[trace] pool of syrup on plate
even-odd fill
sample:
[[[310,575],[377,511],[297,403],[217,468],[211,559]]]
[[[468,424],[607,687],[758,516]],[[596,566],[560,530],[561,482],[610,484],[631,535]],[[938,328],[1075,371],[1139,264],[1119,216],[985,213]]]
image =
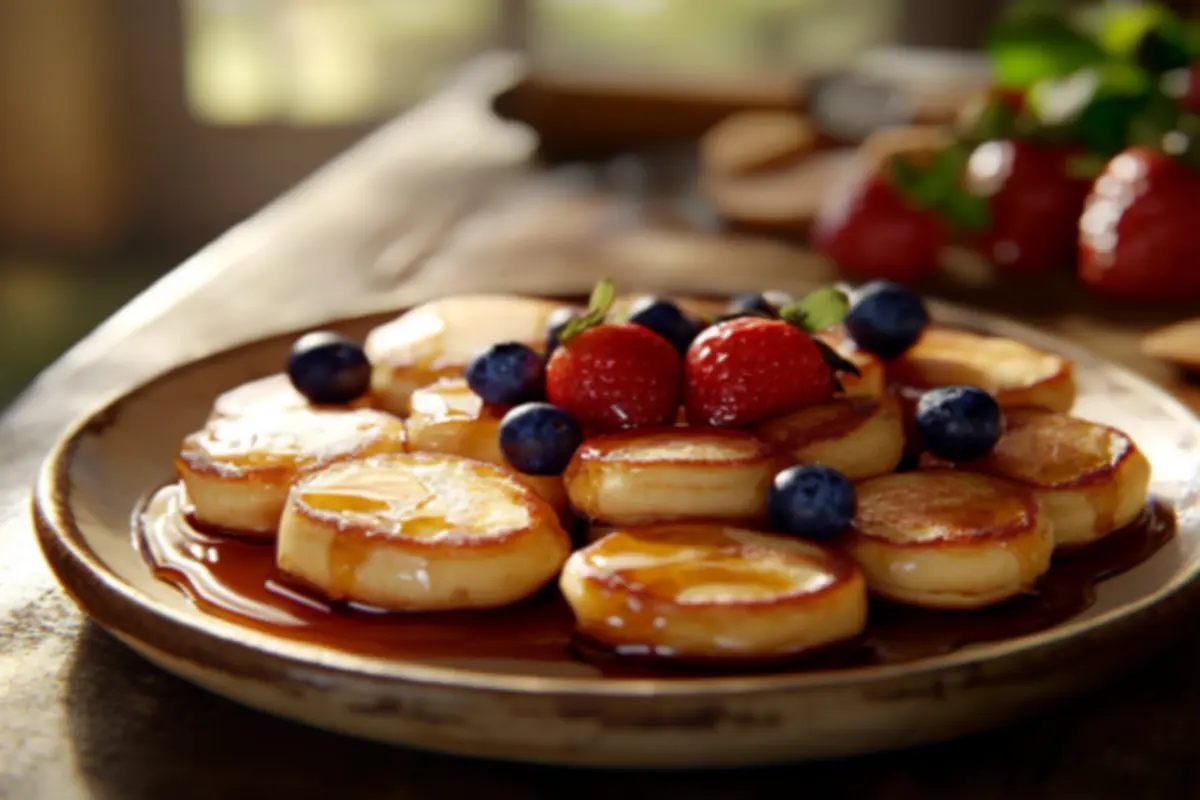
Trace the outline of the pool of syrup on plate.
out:
[[[138,546],[157,577],[179,587],[206,613],[285,638],[367,656],[462,665],[498,661],[548,667],[569,662],[614,677],[672,677],[716,670],[712,665],[675,663],[663,658],[621,658],[577,639],[570,609],[553,586],[519,604],[499,610],[402,614],[332,604],[285,583],[275,571],[272,543],[254,542],[203,530],[189,521],[181,488],[173,484],[158,491],[138,514]],[[1084,612],[1094,602],[1096,584],[1146,561],[1176,534],[1173,511],[1153,500],[1133,524],[1067,557],[1056,556],[1052,567],[1033,593],[996,607],[966,612],[932,611],[872,601],[868,626],[859,638],[808,658],[780,663],[747,663],[719,671],[811,670],[901,663],[951,652],[971,644],[1007,639],[1048,629]]]

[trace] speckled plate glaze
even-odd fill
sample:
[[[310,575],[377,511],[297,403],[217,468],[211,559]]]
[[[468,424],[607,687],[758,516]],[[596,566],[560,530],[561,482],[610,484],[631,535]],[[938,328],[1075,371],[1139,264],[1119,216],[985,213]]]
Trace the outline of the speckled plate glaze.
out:
[[[1074,359],[1080,388],[1075,414],[1119,427],[1133,436],[1154,464],[1153,492],[1176,505],[1180,534],[1148,561],[1099,587],[1097,603],[1083,615],[1044,632],[903,665],[804,673],[656,680],[605,680],[587,672],[531,673],[519,664],[490,662],[451,666],[355,656],[272,636],[200,613],[177,588],[155,579],[131,543],[130,516],[143,497],[170,477],[171,459],[182,435],[200,425],[219,391],[279,369],[293,336],[265,340],[189,364],[113,400],[78,422],[48,457],[36,487],[34,509],[41,546],[63,585],[90,616],[152,662],[203,687],[256,708],[317,726],[377,740],[467,755],[574,765],[713,767],[842,756],[937,741],[989,728],[1035,713],[1060,699],[1094,689],[1168,643],[1200,596],[1200,420],[1155,386],[1068,343],[971,310],[934,306],[938,320],[1024,340]],[[331,325],[358,336],[383,318],[374,316]]]

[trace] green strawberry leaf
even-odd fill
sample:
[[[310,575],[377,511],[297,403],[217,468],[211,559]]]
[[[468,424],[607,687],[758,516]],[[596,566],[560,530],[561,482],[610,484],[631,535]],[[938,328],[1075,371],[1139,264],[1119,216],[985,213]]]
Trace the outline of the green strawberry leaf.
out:
[[[780,310],[780,317],[810,333],[821,331],[839,323],[845,316],[849,309],[849,299],[845,293],[834,287],[824,287],[808,294],[800,300],[787,306]]]
[[[970,151],[964,142],[953,142],[935,152],[926,164],[919,164],[905,156],[896,156],[891,159],[889,166],[893,184],[913,207],[918,209],[937,210],[945,198],[958,190]]]
[[[962,230],[981,230],[991,224],[987,200],[971,193],[963,186],[963,179],[971,151],[971,144],[964,139],[950,144],[935,153],[927,165],[919,166],[905,158],[894,158],[890,164],[893,183],[907,202],[915,208],[934,212],[951,225]]]
[[[907,158],[897,156],[892,158],[888,165],[891,181],[906,198],[916,206],[924,193],[922,188],[924,177],[923,170],[915,163]]]
[[[841,372],[848,372],[856,376],[861,377],[861,372],[857,366],[852,362],[845,358],[827,343],[814,337],[813,340],[821,354],[825,362],[834,373]],[[839,384],[839,390],[843,390]]]
[[[1091,7],[1088,13],[1080,15],[1080,22],[1103,49],[1114,59],[1132,63],[1151,73],[1160,73],[1186,65],[1194,56],[1192,34],[1187,22],[1164,4],[1156,2],[1106,2]]]
[[[1166,90],[1172,88],[1168,86],[1161,92],[1153,94],[1145,105],[1131,120],[1127,138],[1129,145],[1146,147],[1157,150],[1161,149],[1165,137],[1178,126],[1180,119],[1179,107]]]
[[[952,225],[959,229],[966,231],[978,231],[986,229],[990,223],[990,211],[987,199],[964,190],[960,190],[949,195],[944,199],[939,208],[944,218]]]
[[[1152,107],[1158,97],[1157,82],[1150,74],[1132,64],[1115,62],[1086,68],[1064,78],[1041,82],[1029,91],[1029,105],[1041,126],[1089,151],[1102,155],[1114,155],[1127,146],[1135,121]]]
[[[615,298],[615,287],[612,281],[607,279],[601,279],[594,287],[590,297],[587,311],[582,315],[568,323],[559,334],[558,339],[560,344],[564,344],[581,333],[604,322]]]
[[[1011,4],[991,25],[985,40],[985,47],[998,85],[1011,88],[1026,88],[1042,80],[1065,76],[1083,67],[1105,61],[1108,55],[1101,46],[1076,25],[1067,12],[1068,2],[1019,2]]]
[[[1106,166],[1109,160],[1106,156],[1093,153],[1077,153],[1067,157],[1065,165],[1065,171],[1068,177],[1078,180],[1090,181],[1099,176]]]
[[[942,199],[953,193],[959,185],[970,153],[965,146],[956,142],[941,149],[935,153],[925,176],[925,189],[928,193],[929,203],[936,207]]]
[[[1161,149],[1187,166],[1196,171],[1200,172],[1200,114],[1190,113],[1181,113],[1174,131],[1171,135],[1165,136]]]
[[[974,111],[972,115],[965,121],[958,135],[963,142],[975,145],[988,141],[1012,138],[1018,133],[1018,118],[1009,102],[1000,97],[991,97]]]

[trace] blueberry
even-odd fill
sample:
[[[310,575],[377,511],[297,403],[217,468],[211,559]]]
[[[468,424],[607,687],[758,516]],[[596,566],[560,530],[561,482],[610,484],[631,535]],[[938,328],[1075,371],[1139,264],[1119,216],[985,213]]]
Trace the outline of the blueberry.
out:
[[[499,428],[499,442],[501,451],[508,463],[518,471],[530,475],[559,475],[564,471],[583,439],[582,427],[569,413],[548,403],[534,402],[514,407],[502,418]]]
[[[870,283],[857,293],[843,323],[850,336],[859,347],[884,359],[893,359],[903,354],[919,339],[929,322],[928,313],[920,297],[908,289],[896,283],[881,280]]]
[[[371,365],[361,346],[355,341],[336,333],[324,331],[306,333],[294,343],[287,361],[287,373],[294,388],[312,403],[320,405],[349,403],[365,394],[370,387]]]
[[[547,360],[559,344],[558,337],[567,324],[583,315],[581,310],[566,305],[555,309],[548,315],[547,324],[545,352]]]
[[[815,541],[829,541],[851,524],[857,508],[856,494],[852,483],[841,473],[828,467],[813,465],[802,465],[788,468],[777,474],[768,492],[767,511],[773,527],[778,531],[792,534]]]
[[[645,296],[635,300],[629,305],[627,321],[645,327],[666,339],[681,353],[685,352],[700,330],[700,324],[684,312],[675,304],[667,300],[651,296]]]
[[[783,292],[773,290],[760,293],[746,293],[738,295],[732,299],[726,310],[726,315],[736,315],[756,312],[770,316],[778,316],[780,309],[794,301],[791,296]]]
[[[470,389],[488,404],[509,406],[538,399],[543,389],[544,365],[542,357],[527,345],[513,342],[506,342],[493,345],[472,358],[463,371]]]
[[[927,450],[937,457],[953,462],[972,461],[988,454],[994,447],[1002,432],[1002,411],[996,400],[986,391],[974,386],[953,386],[934,389],[923,393],[918,402],[915,421],[918,434]]]

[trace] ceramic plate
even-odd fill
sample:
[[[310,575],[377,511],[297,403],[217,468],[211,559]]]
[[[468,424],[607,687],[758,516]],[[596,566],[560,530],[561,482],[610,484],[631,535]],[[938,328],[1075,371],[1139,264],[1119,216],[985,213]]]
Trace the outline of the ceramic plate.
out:
[[[199,612],[179,590],[154,578],[132,543],[131,515],[148,493],[171,478],[171,460],[182,436],[202,424],[217,393],[249,379],[278,371],[293,337],[281,337],[238,348],[180,368],[113,400],[78,423],[48,458],[35,491],[35,515],[43,550],[62,583],[84,610],[116,636],[163,668],[229,698],[294,720],[372,739],[468,755],[563,764],[629,766],[720,766],[841,756],[941,740],[1005,723],[1041,710],[1053,701],[1093,689],[1167,643],[1200,591],[1200,505],[1197,482],[1200,424],[1182,405],[1143,379],[1059,340],[978,312],[935,306],[938,320],[1021,339],[1075,360],[1079,387],[1076,415],[1121,427],[1133,436],[1154,464],[1153,492],[1177,507],[1179,534],[1145,563],[1099,585],[1096,602],[1085,613],[1046,631],[905,664],[829,671],[660,680],[601,678],[585,669],[535,670],[520,662],[422,663],[352,655],[252,630]],[[378,318],[353,320],[333,326],[360,337]]]

